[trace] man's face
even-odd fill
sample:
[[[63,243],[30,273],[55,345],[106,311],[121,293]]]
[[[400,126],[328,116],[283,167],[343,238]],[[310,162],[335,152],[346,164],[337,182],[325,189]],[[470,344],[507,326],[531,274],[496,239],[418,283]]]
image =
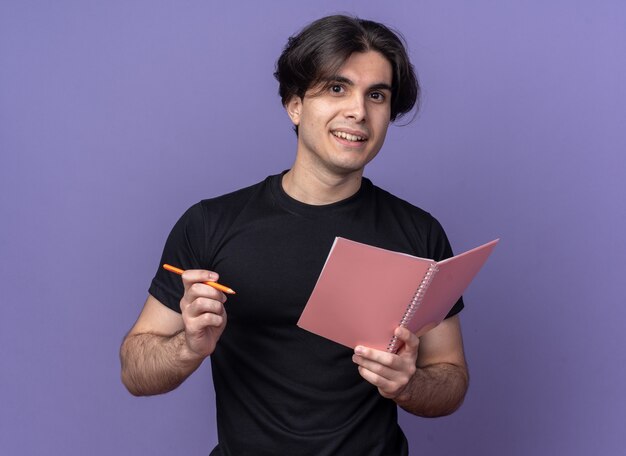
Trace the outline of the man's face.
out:
[[[308,168],[337,175],[346,175],[356,172],[360,174],[367,163],[371,161],[382,147],[390,120],[392,69],[388,60],[375,50],[362,53],[353,53],[340,69],[326,84],[309,89],[302,100],[295,96],[286,106],[293,123],[298,126],[298,160]]]

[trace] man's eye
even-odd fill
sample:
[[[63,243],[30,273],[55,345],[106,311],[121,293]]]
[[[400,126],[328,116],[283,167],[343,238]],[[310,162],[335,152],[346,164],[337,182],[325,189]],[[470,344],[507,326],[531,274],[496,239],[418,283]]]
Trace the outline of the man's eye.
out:
[[[343,91],[343,87],[340,85],[337,84],[330,86],[330,91],[333,93],[342,93]]]
[[[385,95],[383,93],[379,92],[374,92],[370,94],[370,97],[374,100],[378,101],[382,101],[385,99]]]

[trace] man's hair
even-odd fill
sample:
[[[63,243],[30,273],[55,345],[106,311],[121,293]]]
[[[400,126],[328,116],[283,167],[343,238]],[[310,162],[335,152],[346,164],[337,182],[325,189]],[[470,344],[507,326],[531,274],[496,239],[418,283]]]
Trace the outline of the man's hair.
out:
[[[286,46],[276,64],[275,78],[279,81],[279,93],[284,106],[295,96],[303,98],[307,90],[335,76],[347,59],[355,52],[377,51],[391,63],[392,71],[391,122],[411,111],[419,99],[420,89],[413,66],[410,62],[402,36],[382,24],[376,22],[343,15],[334,15],[319,19],[311,23],[296,35],[289,38]]]

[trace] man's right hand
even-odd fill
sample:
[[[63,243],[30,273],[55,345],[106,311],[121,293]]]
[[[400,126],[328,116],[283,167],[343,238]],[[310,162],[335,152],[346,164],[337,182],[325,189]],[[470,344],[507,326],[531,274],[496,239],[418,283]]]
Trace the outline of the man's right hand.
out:
[[[187,348],[189,349],[189,356],[203,359],[212,354],[220,337],[226,327],[227,317],[224,305],[226,298],[224,293],[202,282],[218,280],[218,274],[214,272],[205,270],[188,270],[183,273],[182,278],[184,286],[184,294],[180,302]]]

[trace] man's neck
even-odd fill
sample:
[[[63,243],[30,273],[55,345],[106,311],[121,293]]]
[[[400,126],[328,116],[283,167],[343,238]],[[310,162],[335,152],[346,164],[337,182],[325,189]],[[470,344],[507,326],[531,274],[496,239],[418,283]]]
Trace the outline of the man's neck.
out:
[[[331,204],[346,199],[353,195],[360,189],[362,177],[362,170],[344,175],[327,172],[322,171],[318,169],[306,169],[296,164],[283,177],[282,182],[282,186],[285,192],[292,198],[303,203],[313,205],[322,205]]]

